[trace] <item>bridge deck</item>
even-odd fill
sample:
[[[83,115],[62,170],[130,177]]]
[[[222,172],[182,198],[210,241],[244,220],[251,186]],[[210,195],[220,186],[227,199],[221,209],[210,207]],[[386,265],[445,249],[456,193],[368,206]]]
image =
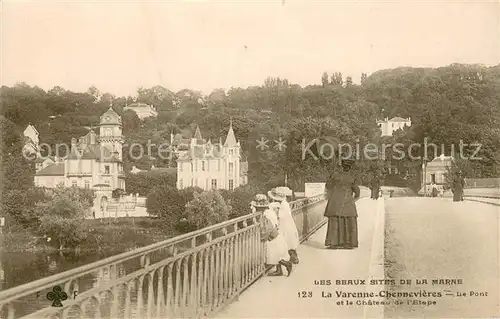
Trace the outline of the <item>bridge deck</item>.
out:
[[[383,266],[377,258],[381,257],[383,246],[383,220],[377,222],[377,204],[381,204],[383,200],[377,202],[367,198],[362,198],[357,202],[358,214],[359,248],[352,250],[327,250],[323,247],[326,233],[325,225],[299,247],[298,252],[301,264],[296,265],[290,277],[266,277],[259,280],[240,296],[239,300],[234,302],[218,314],[217,318],[326,318],[330,317],[359,318],[364,316],[364,308],[359,306],[339,306],[335,304],[336,298],[325,299],[321,298],[322,291],[329,291],[334,292],[334,283],[330,286],[320,286],[314,285],[314,280],[365,279],[370,275],[383,278]],[[354,292],[364,291],[367,286],[345,286],[343,290]],[[299,298],[298,293],[312,291],[313,298]]]
[[[240,296],[239,300],[234,302],[218,314],[218,318],[378,318],[416,317],[445,318],[500,317],[500,216],[498,206],[470,201],[454,203],[450,198],[385,198],[377,202],[364,198],[357,203],[359,215],[358,222],[360,247],[355,250],[324,250],[325,226],[300,246],[299,253],[301,260],[290,277],[266,277],[259,280]],[[396,305],[393,298],[388,306],[355,305],[356,299],[351,306],[336,305],[337,297],[321,298],[322,291],[375,292],[383,290],[394,292],[442,292],[443,298],[413,298],[399,299],[408,304]],[[343,279],[384,278],[384,272],[386,279],[412,279],[412,285],[378,286],[337,286],[333,281]],[[431,279],[460,279],[463,283],[433,285]],[[436,305],[416,305],[407,303],[418,300],[427,301],[436,300]],[[314,280],[332,280],[331,286],[316,286]],[[312,291],[314,296],[310,298],[299,298],[298,293]],[[415,284],[417,278],[428,279],[428,283]],[[483,296],[469,296],[472,290]],[[385,300],[380,298],[370,298],[376,301]]]

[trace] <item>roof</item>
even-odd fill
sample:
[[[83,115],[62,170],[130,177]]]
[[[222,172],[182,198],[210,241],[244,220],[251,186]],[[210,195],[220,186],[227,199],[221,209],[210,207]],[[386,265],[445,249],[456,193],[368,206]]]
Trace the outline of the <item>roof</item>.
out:
[[[149,108],[153,106],[151,105],[149,105],[145,103],[140,102],[137,102],[133,103],[125,107],[124,109],[133,108],[138,108],[136,107],[143,108]]]
[[[405,119],[400,117],[395,117],[391,119],[388,121],[393,122],[407,122],[408,120],[409,119]]]
[[[96,144],[92,145],[88,145],[84,150],[81,156],[76,149],[72,149],[70,154],[68,157],[69,160],[95,160],[103,162],[113,162],[120,161],[118,157],[114,154],[106,147],[102,147],[99,145]]]
[[[196,130],[193,137],[198,140],[202,140],[203,139],[200,131],[199,126],[197,126]]]
[[[186,161],[190,160],[194,158],[203,159],[211,159],[220,158],[222,154],[222,150],[220,145],[216,144],[217,145],[206,144],[208,145],[194,145],[193,154],[194,156],[191,155],[191,152],[187,152],[182,156],[178,159],[181,161]],[[207,146],[211,147],[210,151],[206,153],[206,150]]]
[[[36,173],[35,176],[64,176],[64,163],[55,163],[49,165]]]
[[[29,124],[24,131],[25,132],[29,129],[33,130],[38,136],[39,134],[39,133],[33,125]]]
[[[232,147],[237,145],[237,143],[234,132],[232,126],[232,124],[230,124],[229,130],[227,135],[226,140],[224,144],[224,146]]]
[[[428,167],[432,167],[447,166],[451,165],[454,161],[453,157],[449,156],[442,156],[442,155],[440,156],[435,158],[427,164]]]
[[[110,106],[108,110],[103,114],[101,115],[100,120],[100,124],[117,124],[121,125],[122,123],[121,117],[115,112],[111,106]]]
[[[163,172],[170,173],[177,173],[177,168],[175,167],[164,167],[160,168],[156,167],[152,167],[150,171],[148,172],[157,172],[161,173]]]

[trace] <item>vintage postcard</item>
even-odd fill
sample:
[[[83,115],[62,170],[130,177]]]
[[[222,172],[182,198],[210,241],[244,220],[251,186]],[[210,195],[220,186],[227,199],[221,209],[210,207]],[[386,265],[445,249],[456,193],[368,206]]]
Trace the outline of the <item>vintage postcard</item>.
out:
[[[21,1],[7,0],[0,2],[0,318],[113,318],[500,318],[500,1],[304,1],[300,0],[240,1],[147,1]]]

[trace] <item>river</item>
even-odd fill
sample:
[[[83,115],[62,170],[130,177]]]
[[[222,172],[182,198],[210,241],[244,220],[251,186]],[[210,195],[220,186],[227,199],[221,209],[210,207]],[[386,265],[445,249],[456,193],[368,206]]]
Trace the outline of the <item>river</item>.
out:
[[[35,252],[17,252],[13,253],[7,252],[0,252],[0,291],[4,290],[46,277],[102,259],[120,253],[120,250],[115,253],[101,254],[85,254],[63,253],[65,254],[53,253],[49,254],[45,252],[33,253]]]

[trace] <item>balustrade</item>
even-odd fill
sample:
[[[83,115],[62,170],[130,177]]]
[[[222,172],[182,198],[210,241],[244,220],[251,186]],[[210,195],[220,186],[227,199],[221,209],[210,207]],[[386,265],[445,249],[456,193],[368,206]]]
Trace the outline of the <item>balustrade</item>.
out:
[[[259,225],[261,217],[261,213],[254,213],[115,256],[0,292],[0,318],[79,318],[83,317],[106,318],[190,318],[209,316],[229,303],[264,273],[265,248],[260,239]],[[324,209],[318,209],[317,205],[325,204],[323,194],[315,197],[302,199],[290,203],[301,239],[304,239],[324,223],[323,213]],[[68,299],[63,301],[63,307],[52,307],[45,296],[56,286],[61,287],[68,295]]]

